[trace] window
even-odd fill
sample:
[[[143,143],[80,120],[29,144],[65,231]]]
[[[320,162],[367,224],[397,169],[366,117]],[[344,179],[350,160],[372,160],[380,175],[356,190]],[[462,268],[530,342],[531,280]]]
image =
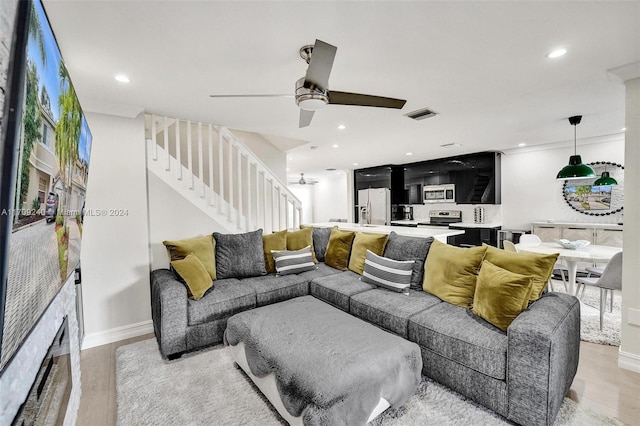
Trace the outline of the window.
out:
[[[40,204],[44,203],[47,187],[47,183],[45,178],[40,177],[39,180],[38,199]]]

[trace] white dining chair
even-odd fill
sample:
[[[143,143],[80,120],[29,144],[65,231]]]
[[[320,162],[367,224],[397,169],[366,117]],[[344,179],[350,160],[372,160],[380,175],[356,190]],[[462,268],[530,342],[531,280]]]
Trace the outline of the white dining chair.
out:
[[[508,240],[502,240],[503,248],[506,251],[514,252],[518,252],[517,248],[513,242]]]
[[[579,292],[582,285],[582,294],[587,285],[601,288],[600,289],[600,330],[602,330],[603,318],[607,296],[608,293],[611,300],[610,305],[611,312],[613,309],[613,302],[614,290],[621,290],[622,286],[622,251],[614,255],[605,267],[600,277],[578,277],[576,280]]]
[[[520,246],[527,246],[532,247],[540,245],[542,241],[537,235],[533,234],[521,234],[519,241]],[[568,288],[567,279],[565,276],[565,271],[568,276],[568,269],[561,262],[557,261],[554,266],[553,272],[559,274],[562,280],[565,290],[565,292],[569,292]],[[550,278],[547,285],[548,291],[553,291],[551,279]],[[507,249],[506,243],[509,241],[503,241],[503,244],[506,251]],[[512,243],[514,250],[508,250],[511,251],[518,251],[516,246]]]

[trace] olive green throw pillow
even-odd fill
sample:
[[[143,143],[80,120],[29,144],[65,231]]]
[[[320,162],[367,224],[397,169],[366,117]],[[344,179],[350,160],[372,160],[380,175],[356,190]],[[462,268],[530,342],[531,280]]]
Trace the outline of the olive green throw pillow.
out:
[[[349,231],[344,231],[334,228],[331,232],[325,255],[325,264],[332,267],[343,271],[347,270],[352,243],[355,236],[355,232]]]
[[[511,272],[524,275],[528,275],[533,277],[533,289],[531,293],[529,301],[532,302],[539,299],[553,272],[554,266],[557,260],[558,254],[542,254],[527,252],[509,252],[490,246],[486,246],[487,250],[485,259],[495,265]]]
[[[308,246],[312,247],[311,248],[312,256],[314,263],[318,263],[313,248],[313,228],[305,228],[295,231],[289,231],[287,234],[287,245],[286,249],[290,251],[300,250]]]
[[[274,259],[271,252],[272,250],[277,251],[287,250],[287,229],[281,231],[270,234],[262,234],[266,271],[268,273],[275,273],[276,271]]]
[[[533,276],[518,274],[499,267],[486,260],[482,264],[477,281],[473,304],[472,312],[499,328],[505,331],[513,321],[527,306],[529,298],[533,289]]]
[[[199,259],[194,253],[190,253],[183,259],[175,260],[169,263],[186,284],[187,289],[189,296],[196,300],[202,298],[206,291],[213,286],[213,282],[208,272],[205,267]]]
[[[478,273],[487,247],[459,248],[434,240],[430,248],[426,259],[423,286],[423,290],[434,295],[443,300],[460,307],[471,307]]]
[[[382,256],[388,237],[386,234],[372,233],[357,232],[352,244],[351,253],[348,268],[349,269],[361,275],[363,274],[367,249],[379,256]]]
[[[174,241],[162,241],[167,250],[170,261],[183,259],[192,252],[198,258],[209,274],[211,280],[216,280],[215,246],[215,242],[212,235],[206,235],[192,238]]]

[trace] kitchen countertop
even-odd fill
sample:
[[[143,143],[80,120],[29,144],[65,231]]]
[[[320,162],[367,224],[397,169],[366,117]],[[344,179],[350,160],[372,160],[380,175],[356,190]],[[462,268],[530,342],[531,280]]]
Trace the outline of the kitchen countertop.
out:
[[[489,229],[497,228],[501,228],[502,224],[500,223],[484,223],[465,222],[461,222],[457,223],[453,223],[449,225],[461,228],[491,228]]]
[[[375,233],[383,233],[388,234],[393,231],[400,235],[426,238],[433,237],[446,244],[448,236],[461,235],[465,232],[461,230],[451,230],[445,227],[430,226],[420,227],[402,227],[379,225],[361,225],[356,223],[334,222],[326,222],[324,223],[313,223],[312,226],[325,227],[329,227],[338,226],[339,229],[353,231],[357,231]]]
[[[611,223],[610,224],[604,223],[588,223],[570,222],[566,222],[558,221],[560,222],[552,221],[536,221],[531,223],[532,225],[545,226],[567,226],[583,228],[596,228],[603,229],[601,228],[616,230],[623,230],[623,225]]]

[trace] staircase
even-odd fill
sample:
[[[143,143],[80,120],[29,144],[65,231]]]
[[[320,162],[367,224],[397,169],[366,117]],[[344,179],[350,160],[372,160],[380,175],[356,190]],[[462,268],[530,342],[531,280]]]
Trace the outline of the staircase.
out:
[[[264,233],[299,227],[302,215],[301,202],[288,189],[250,149],[226,128],[206,123],[145,114],[145,135],[147,146],[147,169],[214,220],[229,233],[246,232],[262,228]]]

